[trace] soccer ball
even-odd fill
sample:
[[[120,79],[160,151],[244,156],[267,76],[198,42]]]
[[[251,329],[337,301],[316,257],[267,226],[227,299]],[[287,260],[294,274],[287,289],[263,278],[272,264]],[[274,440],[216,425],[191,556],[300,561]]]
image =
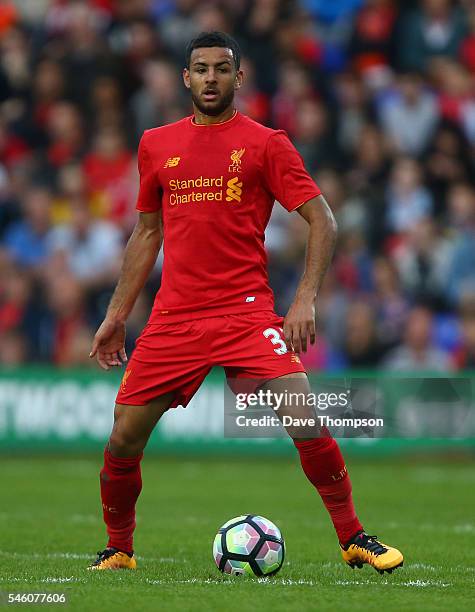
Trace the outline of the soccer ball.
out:
[[[269,520],[261,516],[248,514],[236,517],[226,522],[219,530],[214,540],[213,547],[213,554],[216,565],[220,571],[228,574],[239,575],[246,574],[260,576],[270,576],[279,571],[283,564],[285,553],[285,544],[280,531],[276,525]]]

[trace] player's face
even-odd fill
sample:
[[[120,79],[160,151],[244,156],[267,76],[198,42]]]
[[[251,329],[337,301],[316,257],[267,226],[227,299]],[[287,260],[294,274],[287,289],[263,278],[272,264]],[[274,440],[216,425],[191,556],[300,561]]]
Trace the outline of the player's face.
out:
[[[190,60],[190,68],[184,70],[183,76],[186,87],[190,89],[193,102],[199,111],[205,115],[214,116],[220,115],[232,104],[235,90],[240,87],[242,80],[242,71],[236,69],[231,49],[215,47],[193,49]]]

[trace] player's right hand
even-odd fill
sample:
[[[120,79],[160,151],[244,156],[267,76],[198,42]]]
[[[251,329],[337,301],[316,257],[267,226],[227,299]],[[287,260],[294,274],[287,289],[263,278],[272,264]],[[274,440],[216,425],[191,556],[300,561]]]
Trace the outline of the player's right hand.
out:
[[[308,296],[304,296],[297,294],[284,319],[283,330],[286,345],[288,350],[298,353],[307,351],[307,339],[310,338],[310,343],[314,345],[316,338],[315,311],[315,300],[314,296],[311,292]]]
[[[110,367],[120,366],[127,362],[127,356],[125,350],[125,343],[126,331],[125,324],[115,321],[106,318],[96,332],[89,357],[92,358],[96,356],[97,361],[102,368],[108,371]]]

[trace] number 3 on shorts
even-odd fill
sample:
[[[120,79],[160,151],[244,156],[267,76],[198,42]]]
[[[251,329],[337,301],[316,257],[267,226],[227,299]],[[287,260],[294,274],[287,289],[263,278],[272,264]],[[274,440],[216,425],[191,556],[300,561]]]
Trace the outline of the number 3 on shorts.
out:
[[[279,355],[283,355],[283,354],[287,353],[287,347],[285,343],[282,339],[280,335],[279,331],[273,328],[268,328],[262,333],[266,338],[270,338],[273,345],[278,345],[278,348],[274,348],[274,352]]]

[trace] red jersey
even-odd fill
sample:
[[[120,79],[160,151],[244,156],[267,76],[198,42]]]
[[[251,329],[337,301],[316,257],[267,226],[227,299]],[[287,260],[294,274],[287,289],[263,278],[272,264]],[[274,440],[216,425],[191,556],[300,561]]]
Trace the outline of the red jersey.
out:
[[[142,212],[162,211],[164,234],[164,260],[161,286],[157,294],[151,316],[150,323],[176,322],[211,316],[244,313],[261,310],[273,310],[274,300],[268,281],[264,234],[275,199],[290,212],[322,193],[305,170],[302,159],[284,132],[267,128],[237,112],[232,118],[225,122],[211,125],[197,125],[190,116],[175,123],[145,131],[139,146],[138,157],[140,184],[137,209]]]

